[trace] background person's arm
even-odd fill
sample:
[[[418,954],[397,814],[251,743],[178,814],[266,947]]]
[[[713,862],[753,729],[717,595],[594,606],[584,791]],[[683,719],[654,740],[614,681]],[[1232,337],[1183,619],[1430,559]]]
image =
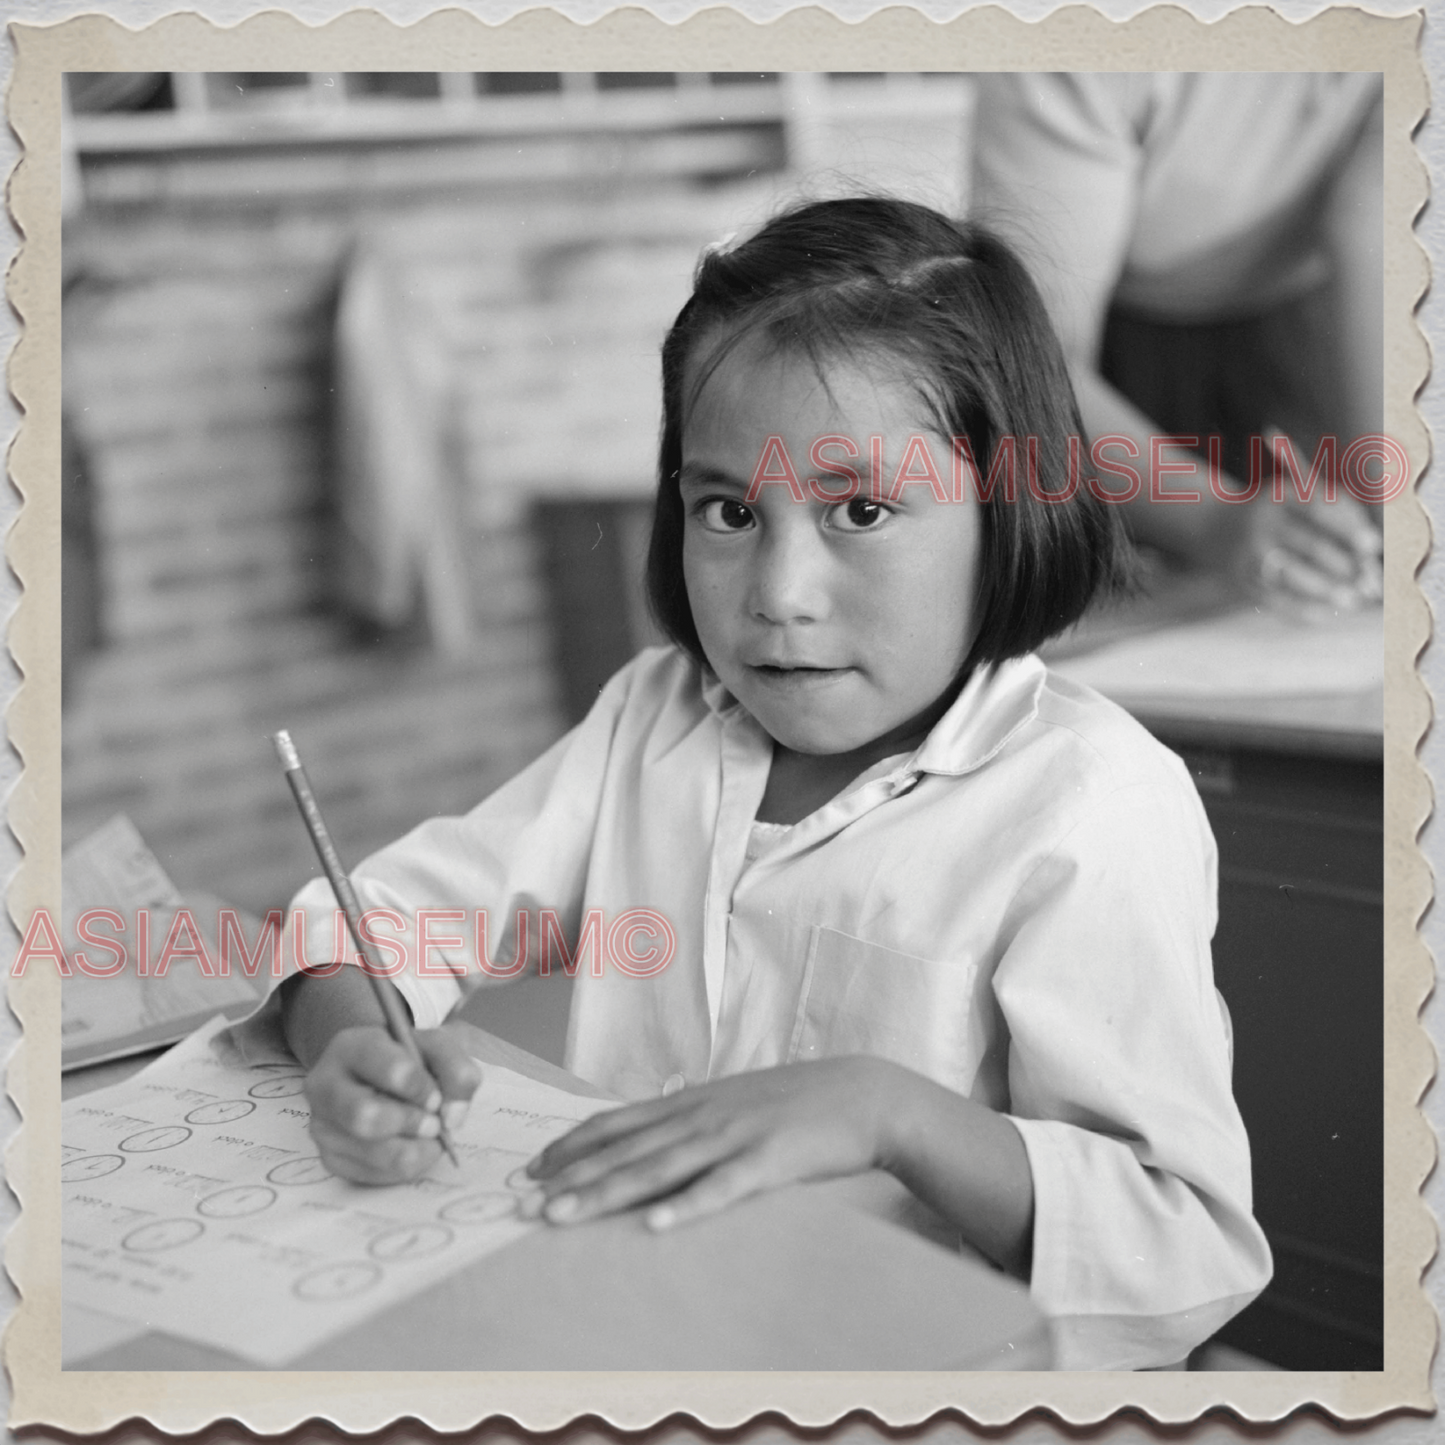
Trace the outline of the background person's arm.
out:
[[[1246,587],[1263,586],[1345,608],[1378,594],[1378,539],[1364,508],[1343,494],[1335,505],[1229,505],[1210,492],[1204,457],[1180,446],[1161,448],[1160,462],[1197,467],[1197,475],[1170,473],[1170,488],[1200,492],[1198,503],[1154,503],[1149,495],[1150,438],[1168,433],[1100,375],[1097,364],[1108,309],[1130,246],[1144,156],[1140,136],[1152,79],[1148,75],[996,74],[980,77],[970,207],[971,215],[1005,235],[1025,258],[1047,302],[1070,362],[1083,421],[1089,437],[1126,437],[1110,454],[1135,466],[1144,480],[1139,495],[1124,508],[1133,537],[1190,565],[1232,572]],[[1378,126],[1373,148],[1364,141],[1331,190],[1328,234],[1341,300],[1340,344],[1348,353],[1356,396],[1378,384],[1381,323],[1369,300],[1379,287],[1378,190],[1371,202],[1369,157],[1379,164]],[[1365,409],[1352,406],[1341,424],[1372,432]],[[1242,490],[1242,482],[1225,474],[1218,483],[1225,492]]]

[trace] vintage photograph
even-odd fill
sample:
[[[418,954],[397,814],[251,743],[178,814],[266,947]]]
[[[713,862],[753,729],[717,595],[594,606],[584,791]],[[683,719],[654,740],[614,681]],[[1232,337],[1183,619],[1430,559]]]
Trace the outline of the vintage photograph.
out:
[[[1181,1410],[1248,1395],[1250,1377],[1380,1375],[1399,1357],[1387,1325],[1386,537],[1412,486],[1413,442],[1386,424],[1387,77],[1376,69],[64,70],[59,130],[59,906],[32,913],[12,973],[59,976],[60,1372],[254,1371],[1139,1372],[1179,1379]]]

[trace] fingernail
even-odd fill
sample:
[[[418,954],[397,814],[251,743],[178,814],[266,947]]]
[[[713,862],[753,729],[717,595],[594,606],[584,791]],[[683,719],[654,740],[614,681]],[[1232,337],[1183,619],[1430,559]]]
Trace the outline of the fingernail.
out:
[[[428,1095],[423,1107],[428,1113],[435,1114],[441,1106],[442,1100],[442,1096],[439,1089],[433,1088]]]
[[[655,1207],[647,1212],[646,1223],[649,1227],[655,1230],[662,1230],[671,1227],[676,1221],[676,1211],[671,1205],[663,1204]]]
[[[545,1211],[549,1219],[559,1222],[563,1222],[577,1215],[579,1208],[579,1200],[575,1194],[563,1194],[550,1201],[545,1207]]]
[[[454,1132],[460,1129],[466,1118],[468,1111],[468,1103],[464,1100],[451,1100],[442,1105],[441,1112],[442,1119],[448,1131]]]
[[[427,1114],[422,1119],[416,1130],[417,1137],[424,1139],[432,1139],[438,1137],[441,1131],[441,1120],[434,1114]]]

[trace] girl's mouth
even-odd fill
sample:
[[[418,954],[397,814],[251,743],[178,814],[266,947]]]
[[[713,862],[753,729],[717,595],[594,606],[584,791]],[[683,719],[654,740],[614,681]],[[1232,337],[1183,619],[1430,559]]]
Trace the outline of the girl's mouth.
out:
[[[850,669],[843,667],[830,668],[803,664],[791,665],[769,664],[755,664],[750,670],[766,683],[782,687],[803,687],[835,680],[846,674]]]

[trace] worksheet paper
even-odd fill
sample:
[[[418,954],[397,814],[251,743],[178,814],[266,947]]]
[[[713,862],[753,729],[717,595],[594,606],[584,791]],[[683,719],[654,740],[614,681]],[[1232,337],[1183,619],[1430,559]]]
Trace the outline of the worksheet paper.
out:
[[[460,1168],[443,1158],[424,1179],[385,1189],[355,1185],[328,1173],[310,1137],[301,1066],[275,1047],[239,1049],[219,1017],[124,1084],[73,1099],[63,1107],[62,1178],[63,1300],[275,1367],[539,1226],[518,1217],[518,1202],[531,1189],[521,1167],[548,1142],[609,1104],[545,1086],[490,1063],[465,1124],[453,1137]]]

